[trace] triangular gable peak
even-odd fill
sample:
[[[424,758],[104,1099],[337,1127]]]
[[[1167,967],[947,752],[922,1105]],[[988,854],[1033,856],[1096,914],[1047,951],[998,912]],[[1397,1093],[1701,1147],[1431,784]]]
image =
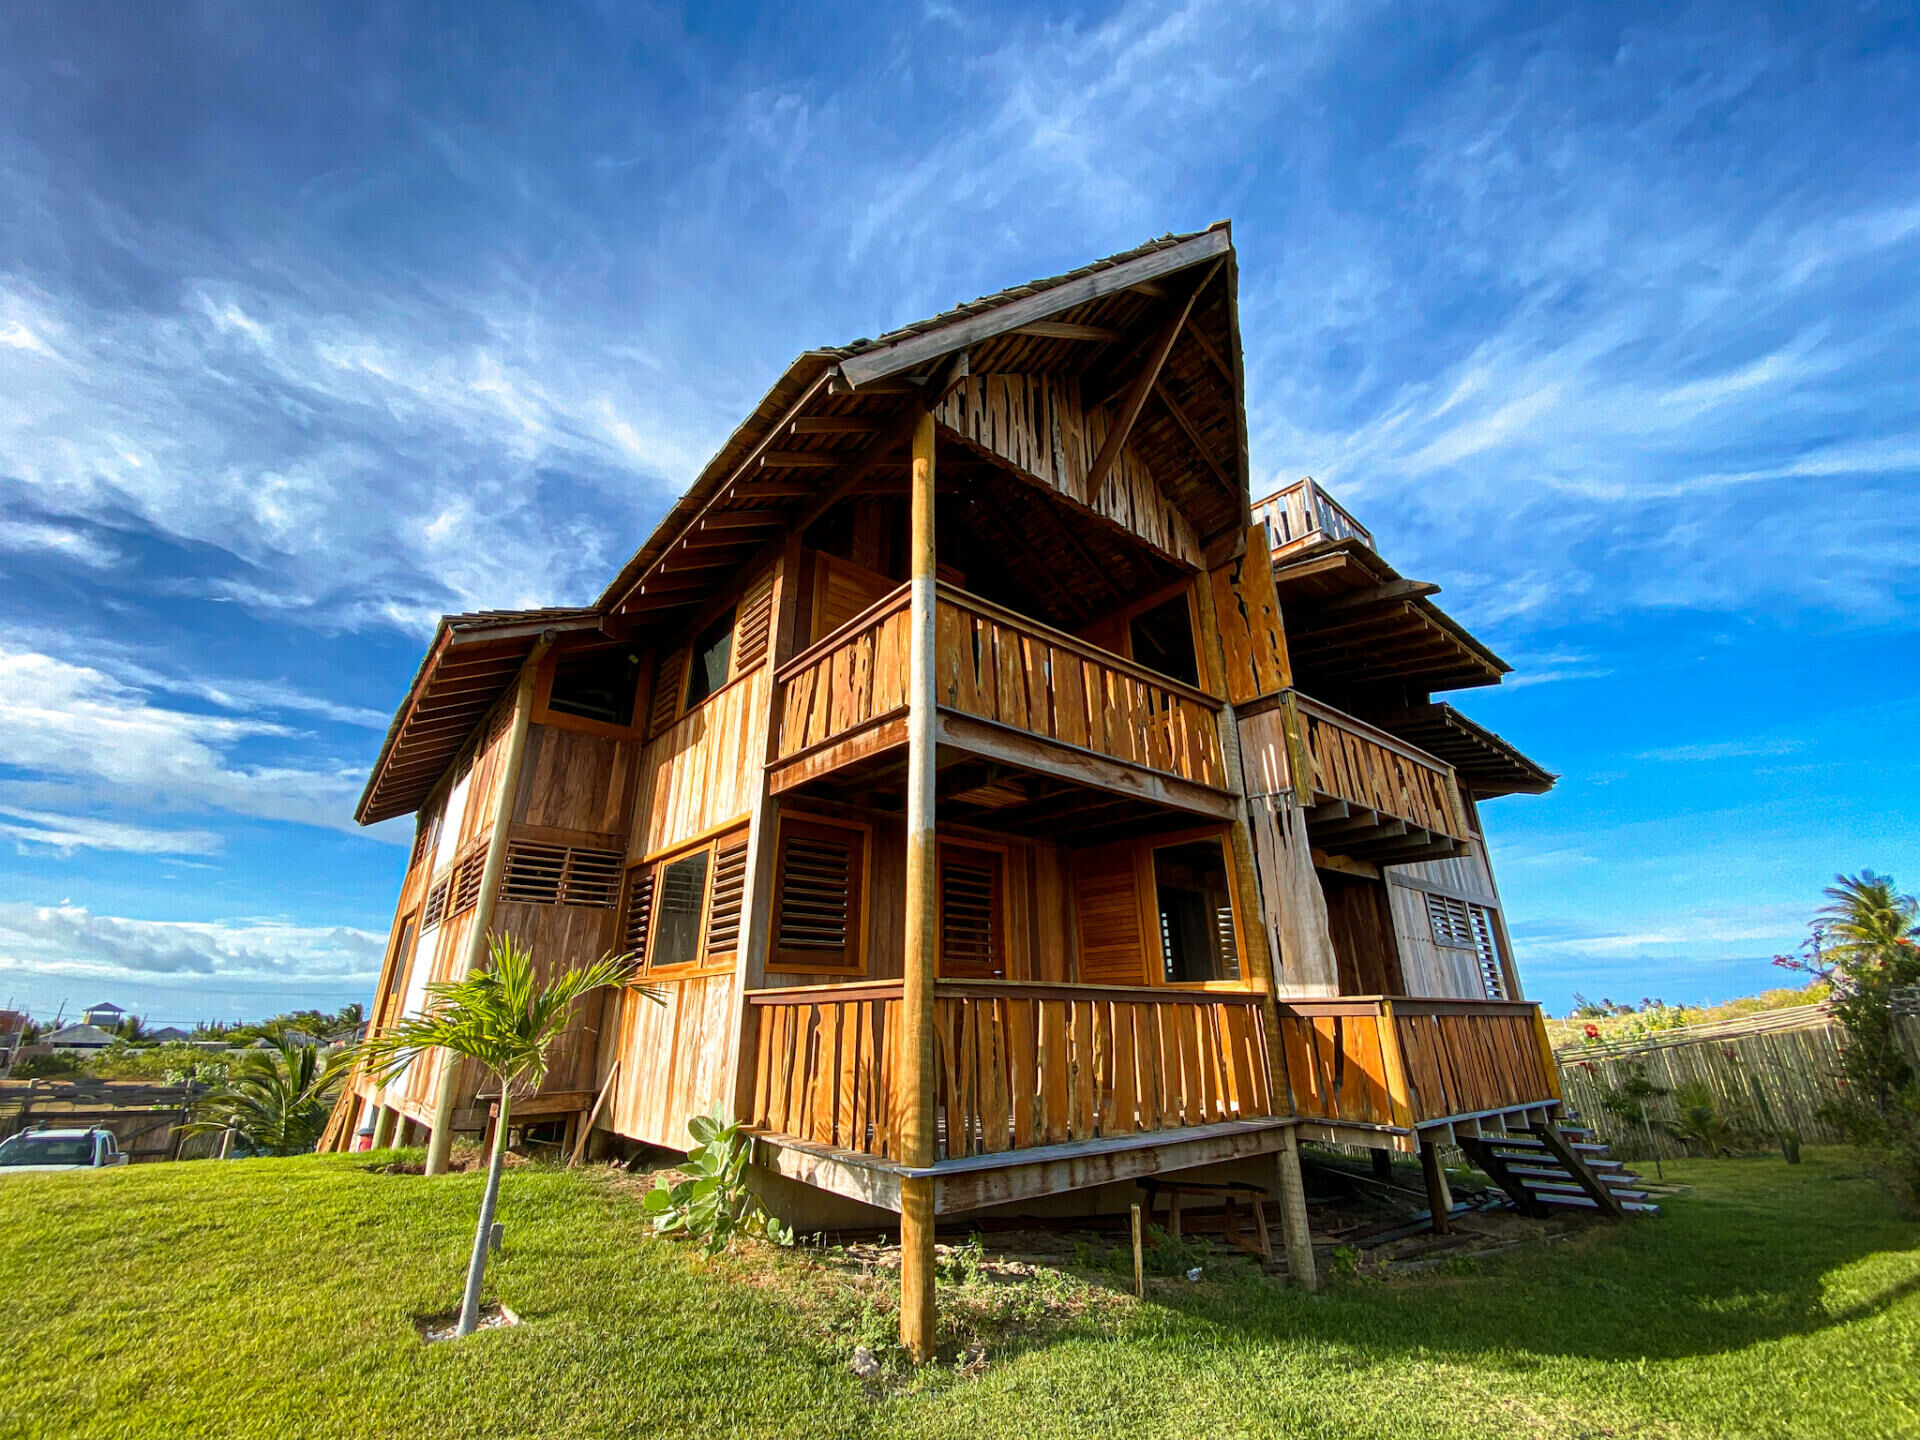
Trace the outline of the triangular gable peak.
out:
[[[601,598],[612,631],[624,633],[683,625],[725,579],[757,567],[785,533],[808,528],[845,499],[900,489],[913,414],[930,407],[950,452],[940,466],[942,494],[999,553],[1013,576],[1062,620],[1092,618],[1123,596],[1149,592],[1232,552],[1246,533],[1248,489],[1235,262],[1225,223],[1195,234],[1170,236],[1064,275],[1010,289],[869,341],[799,357]]]

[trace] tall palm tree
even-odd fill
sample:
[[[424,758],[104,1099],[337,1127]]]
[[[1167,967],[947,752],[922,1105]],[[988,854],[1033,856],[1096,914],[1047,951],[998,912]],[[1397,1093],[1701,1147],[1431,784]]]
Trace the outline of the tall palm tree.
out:
[[[1836,876],[1835,884],[1824,891],[1830,903],[1819,912],[1816,944],[1834,989],[1833,1009],[1847,1030],[1849,1042],[1842,1054],[1842,1067],[1855,1094],[1884,1114],[1897,1093],[1911,1086],[1915,1074],[1899,1044],[1890,1006],[1894,989],[1920,984],[1920,904],[1913,896],[1899,893],[1892,878],[1865,871],[1856,876]]]
[[[480,1062],[500,1083],[499,1113],[457,1331],[463,1337],[476,1329],[490,1232],[497,1204],[514,1088],[536,1089],[547,1073],[549,1048],[565,1026],[574,1000],[599,988],[621,984],[628,978],[631,956],[606,956],[586,969],[572,968],[542,987],[536,983],[534,956],[514,935],[489,936],[489,963],[462,980],[430,984],[425,1010],[368,1039],[353,1052],[370,1076],[382,1082],[395,1076],[424,1051],[437,1048]],[[656,990],[641,989],[649,999],[661,1000]]]
[[[231,1130],[257,1150],[276,1155],[302,1154],[315,1148],[347,1070],[337,1059],[314,1046],[303,1046],[280,1039],[272,1050],[248,1051],[228,1074],[194,1105],[193,1119],[181,1128],[185,1135]]]

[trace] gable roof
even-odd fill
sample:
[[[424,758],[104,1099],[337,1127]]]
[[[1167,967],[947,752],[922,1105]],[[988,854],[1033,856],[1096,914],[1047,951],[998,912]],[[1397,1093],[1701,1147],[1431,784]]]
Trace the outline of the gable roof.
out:
[[[441,617],[433,640],[388,730],[355,811],[355,819],[363,826],[418,810],[475,727],[514,680],[537,641],[547,633],[597,632],[599,613],[592,608],[553,608],[536,610],[479,612]]]

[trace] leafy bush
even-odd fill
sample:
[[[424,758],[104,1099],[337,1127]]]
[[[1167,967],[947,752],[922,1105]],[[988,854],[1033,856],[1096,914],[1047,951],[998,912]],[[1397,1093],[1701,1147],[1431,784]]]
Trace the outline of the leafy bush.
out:
[[[688,1121],[689,1136],[695,1143],[681,1169],[688,1178],[670,1186],[663,1180],[645,1196],[644,1208],[658,1234],[680,1234],[703,1242],[710,1255],[726,1250],[737,1234],[788,1245],[794,1240],[791,1229],[765,1211],[743,1184],[748,1146],[737,1122],[723,1125],[717,1117],[695,1116]]]
[[[53,1053],[29,1056],[19,1061],[12,1067],[11,1076],[16,1079],[54,1078],[78,1075],[82,1072],[82,1064],[78,1057],[69,1054]]]
[[[1710,1157],[1730,1157],[1736,1150],[1750,1147],[1755,1139],[1754,1128],[1740,1108],[1723,1103],[1706,1083],[1697,1080],[1684,1083],[1673,1090],[1672,1099],[1679,1116],[1666,1127],[1674,1138],[1699,1147]]]
[[[177,1043],[139,1047],[122,1043],[107,1048],[88,1058],[85,1064],[86,1073],[99,1079],[142,1079],[180,1082],[188,1078],[213,1079],[216,1066],[223,1074],[227,1061],[214,1058],[190,1045]]]

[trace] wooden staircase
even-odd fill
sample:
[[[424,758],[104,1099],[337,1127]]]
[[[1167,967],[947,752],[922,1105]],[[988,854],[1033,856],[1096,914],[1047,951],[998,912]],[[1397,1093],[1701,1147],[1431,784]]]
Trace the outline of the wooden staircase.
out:
[[[1659,1213],[1636,1175],[1608,1154],[1608,1146],[1579,1125],[1549,1124],[1497,1135],[1459,1136],[1459,1142],[1469,1159],[1505,1190],[1521,1213],[1541,1218],[1566,1209],[1594,1212],[1616,1219]]]

